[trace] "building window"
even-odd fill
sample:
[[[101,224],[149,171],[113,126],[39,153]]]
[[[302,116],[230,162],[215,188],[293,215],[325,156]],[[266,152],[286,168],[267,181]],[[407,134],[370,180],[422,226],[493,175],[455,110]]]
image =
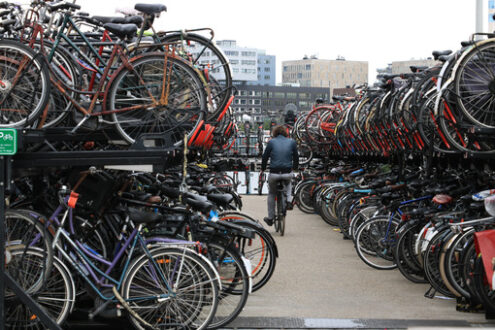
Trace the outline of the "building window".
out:
[[[241,54],[241,56],[250,57],[256,56],[256,52],[250,51],[242,51]]]
[[[232,71],[233,69],[233,73],[239,73],[239,69],[237,68],[233,68]]]
[[[275,92],[274,95],[275,98],[285,98],[285,93],[283,92]]]
[[[267,60],[264,60],[264,64],[270,64],[270,60],[269,59],[265,59]]]
[[[243,65],[256,65],[256,61],[254,60],[242,60],[241,63]]]
[[[225,51],[225,55],[230,56],[238,56],[239,54],[239,52],[237,51]]]
[[[264,70],[264,72],[270,72],[270,70],[271,72],[270,67],[265,67]]]
[[[230,60],[230,64],[233,65],[238,65],[239,63],[239,61],[237,60]]]
[[[283,72],[285,72],[289,71],[289,67],[288,66],[284,66],[283,68]]]
[[[248,96],[248,94],[249,92],[245,90],[241,90],[243,91],[240,91],[240,96]]]
[[[287,98],[290,99],[295,99],[297,97],[297,93],[293,92],[287,92],[286,95]]]
[[[261,100],[257,99],[255,99],[254,101],[253,99],[253,104],[256,105],[261,105]]]
[[[306,64],[305,67],[306,70],[311,70],[311,64]]]
[[[302,73],[297,73],[297,77],[298,79],[302,79]]]
[[[269,75],[265,75],[264,78],[266,80],[270,80],[271,77]]]

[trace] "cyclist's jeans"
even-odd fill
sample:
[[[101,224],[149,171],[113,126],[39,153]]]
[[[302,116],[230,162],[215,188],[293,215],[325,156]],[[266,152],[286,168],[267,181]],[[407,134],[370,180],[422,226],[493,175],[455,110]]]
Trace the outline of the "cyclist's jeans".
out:
[[[270,219],[274,219],[275,213],[275,200],[277,192],[277,182],[280,180],[284,180],[288,183],[285,185],[286,189],[287,202],[292,202],[292,198],[291,191],[292,193],[291,180],[294,174],[290,173],[279,174],[275,173],[270,173],[267,180],[268,184],[268,192],[269,190],[267,202],[268,210],[268,216]]]

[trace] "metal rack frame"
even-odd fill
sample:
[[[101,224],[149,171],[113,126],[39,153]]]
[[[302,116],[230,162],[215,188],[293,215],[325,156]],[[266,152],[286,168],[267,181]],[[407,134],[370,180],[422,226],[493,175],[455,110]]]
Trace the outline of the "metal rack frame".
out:
[[[60,151],[48,148],[48,151],[38,151],[34,152],[26,151],[28,146],[36,143],[49,145],[54,142],[67,141],[77,142],[86,141],[107,141],[111,133],[102,131],[76,134],[68,134],[66,130],[35,130],[17,129],[17,135],[19,143],[18,152],[12,156],[0,156],[0,256],[5,255],[5,197],[11,190],[16,169],[47,168],[60,168],[76,166],[137,165],[152,165],[154,171],[160,171],[172,165],[180,164],[183,152],[180,148],[162,145],[158,147],[145,147],[144,141],[138,141],[127,150]],[[62,329],[5,271],[5,258],[0,257],[0,304],[0,329],[4,329],[5,311],[5,286],[9,286],[26,306],[38,317],[45,327],[54,330]],[[167,141],[159,136],[158,140]]]

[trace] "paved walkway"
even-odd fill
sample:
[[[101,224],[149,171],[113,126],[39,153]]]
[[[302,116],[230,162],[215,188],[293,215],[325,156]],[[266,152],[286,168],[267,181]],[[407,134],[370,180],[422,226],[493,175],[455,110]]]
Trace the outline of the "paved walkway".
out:
[[[270,230],[276,239],[280,255],[277,261],[276,271],[267,285],[258,291],[250,295],[246,307],[232,327],[251,327],[266,328],[276,326],[271,322],[279,318],[280,327],[284,327],[282,320],[291,320],[313,324],[327,320],[340,320],[341,327],[359,327],[357,323],[352,323],[354,319],[367,320],[400,320],[409,320],[404,326],[442,325],[443,323],[414,322],[414,320],[445,320],[445,326],[453,326],[452,322],[458,326],[488,326],[484,313],[458,313],[455,308],[455,300],[438,298],[426,299],[423,294],[429,289],[428,285],[411,283],[402,276],[398,270],[386,271],[375,270],[364,264],[356,254],[351,241],[342,239],[342,235],[315,215],[304,214],[296,208],[287,215],[286,232],[284,238],[275,233],[273,227]],[[243,196],[244,207],[243,211],[259,219],[264,218],[266,211],[266,196]],[[396,324],[391,327],[403,327]],[[287,324],[284,328],[292,328]]]

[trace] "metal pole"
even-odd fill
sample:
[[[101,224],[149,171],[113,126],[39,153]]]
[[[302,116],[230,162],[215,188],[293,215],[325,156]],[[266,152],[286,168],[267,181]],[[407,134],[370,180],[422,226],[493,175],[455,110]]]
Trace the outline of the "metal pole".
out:
[[[5,268],[5,239],[6,241],[5,232],[5,181],[6,157],[0,155],[0,275],[3,275]],[[5,292],[5,282],[3,278],[1,278],[0,283],[0,329],[5,329],[5,306],[4,302]]]
[[[484,7],[485,1],[483,0],[475,0],[476,2],[476,7],[475,32],[478,33],[482,33],[486,32],[485,29],[485,22],[487,18],[484,13],[485,13]],[[481,37],[482,36],[477,36],[476,38],[478,41]]]

